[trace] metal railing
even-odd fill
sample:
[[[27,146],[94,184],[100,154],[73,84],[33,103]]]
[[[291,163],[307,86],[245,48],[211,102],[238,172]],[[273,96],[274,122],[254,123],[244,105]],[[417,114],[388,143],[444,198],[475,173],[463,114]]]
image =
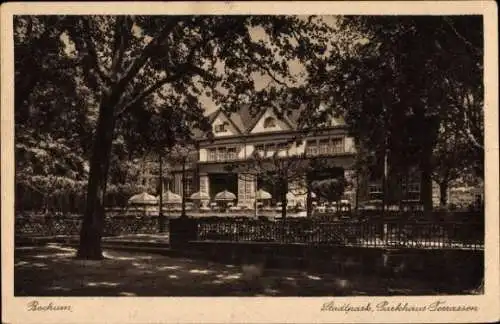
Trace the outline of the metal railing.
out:
[[[298,221],[277,222],[257,220],[200,219],[199,218],[197,240],[205,241],[264,242],[287,243],[300,243],[304,244],[365,247],[386,247],[440,249],[484,249],[484,227],[481,223],[463,222],[456,222],[374,221],[355,222],[343,221],[332,222]]]
[[[15,222],[15,236],[74,236],[79,235],[82,221],[81,217],[47,217],[35,216],[25,217],[16,217]],[[158,233],[159,229],[158,220],[157,216],[146,216],[139,215],[114,216],[105,218],[103,232],[103,236],[113,236],[129,234],[153,234]],[[168,226],[168,222],[165,224]]]
[[[368,247],[385,247],[442,249],[472,249],[476,250],[484,248],[484,223],[480,221],[474,215],[455,217],[457,220],[418,221],[402,214],[394,215],[400,218],[396,220],[385,220],[367,218],[355,221],[347,219],[328,220],[323,218],[278,220],[254,219],[246,217],[219,217],[195,218],[196,226],[196,239],[200,241],[263,242],[286,243],[296,243],[318,245]],[[81,225],[81,216],[49,217],[23,215],[15,218],[15,236],[79,236]],[[131,234],[155,234],[159,232],[158,216],[149,216],[139,213],[135,215],[116,215],[105,217],[103,236],[113,236]],[[169,232],[169,221],[165,218],[165,232]],[[420,215],[411,214],[416,217]]]

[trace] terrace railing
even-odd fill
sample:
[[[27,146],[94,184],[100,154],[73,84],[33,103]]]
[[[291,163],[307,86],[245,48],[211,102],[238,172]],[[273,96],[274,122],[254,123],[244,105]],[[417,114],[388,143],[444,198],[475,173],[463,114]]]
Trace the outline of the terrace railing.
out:
[[[327,245],[365,247],[386,247],[440,249],[484,249],[484,227],[481,223],[463,222],[425,222],[407,221],[403,222],[393,221],[370,221],[358,222],[340,221],[334,222],[300,221],[277,222],[257,220],[203,219],[197,219],[197,240],[202,241],[266,242],[285,243],[298,243],[316,245]]]
[[[242,217],[237,219],[229,217],[219,217],[191,219],[195,224],[193,236],[198,241],[266,242],[285,243],[297,243],[313,245],[350,246],[361,247],[391,247],[437,249],[441,248],[454,249],[484,249],[484,224],[475,220],[473,215],[468,217],[469,221],[445,221],[437,219],[433,221],[418,221],[401,215],[399,220],[366,219],[361,221],[343,220],[307,219],[288,219],[284,221],[258,220]],[[81,224],[81,217],[63,217],[17,216],[15,222],[15,236],[74,236],[79,235]],[[104,236],[113,236],[131,234],[153,234],[158,233],[158,216],[147,216],[140,213],[135,215],[117,215],[106,217],[104,225]],[[165,231],[168,232],[169,223],[167,220]]]
[[[33,216],[29,217],[16,217],[15,222],[15,236],[74,236],[79,235],[82,220],[81,217],[50,217]],[[151,234],[158,233],[158,216],[129,215],[124,216],[114,216],[105,218],[103,235],[106,236],[113,236],[129,234]]]

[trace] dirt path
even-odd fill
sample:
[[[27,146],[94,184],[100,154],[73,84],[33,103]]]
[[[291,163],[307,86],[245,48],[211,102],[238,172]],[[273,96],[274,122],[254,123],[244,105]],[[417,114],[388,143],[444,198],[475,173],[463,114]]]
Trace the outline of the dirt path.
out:
[[[106,259],[102,261],[83,261],[74,259],[75,250],[58,244],[52,244],[42,247],[20,247],[15,249],[15,296],[210,296],[340,296],[371,295],[433,295],[447,293],[462,293],[431,286],[429,283],[410,280],[393,280],[367,276],[352,278],[341,277],[334,275],[323,275],[299,271],[266,269],[261,273],[253,267],[243,269],[239,266],[150,254],[109,251],[105,252]]]

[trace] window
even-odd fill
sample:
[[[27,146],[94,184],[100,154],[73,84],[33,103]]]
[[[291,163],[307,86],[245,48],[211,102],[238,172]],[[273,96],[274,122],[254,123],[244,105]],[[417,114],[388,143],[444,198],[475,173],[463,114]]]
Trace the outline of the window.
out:
[[[212,148],[208,150],[208,161],[219,161],[234,160],[238,159],[238,155],[237,154],[238,152],[237,147],[219,147],[217,148]]]
[[[319,142],[319,150],[318,148],[319,154],[320,154],[324,155],[329,153],[330,146],[330,142],[329,139],[321,139]]]
[[[267,157],[271,157],[275,154],[276,150],[276,144],[269,144],[265,145],[265,156]]]
[[[260,154],[260,156],[265,157],[272,157],[276,152],[280,153],[280,157],[281,156],[286,154],[289,148],[289,144],[286,142],[281,142],[279,143],[275,143],[259,144],[254,146],[254,152]]]
[[[276,127],[276,120],[272,117],[267,117],[264,121],[264,128],[272,128]]]
[[[237,152],[236,147],[231,147],[227,149],[227,159],[230,160],[236,160],[237,158]]]
[[[317,141],[315,140],[310,140],[306,142],[306,153],[307,155],[311,155],[313,156],[318,154],[318,150]]]
[[[283,143],[278,143],[277,145],[277,149],[280,150],[287,150],[288,148],[288,144],[285,142],[281,142]]]
[[[211,161],[216,161],[217,159],[217,150],[214,148],[212,148],[208,150],[208,160]]]
[[[226,152],[226,148],[224,147],[219,147],[217,151],[217,159],[218,161],[222,161],[226,160],[227,155]]]
[[[344,143],[343,138],[331,138],[333,139],[323,138],[325,139],[313,140],[308,140],[306,144],[306,154],[313,156],[315,155],[319,155],[336,154],[344,152]]]
[[[185,191],[188,196],[194,192],[193,183],[193,175],[191,174],[186,174],[185,181],[186,190]]]
[[[277,150],[280,157],[282,157],[288,155],[289,146],[288,143],[284,142],[282,143],[278,143],[277,146]]]
[[[260,154],[258,155],[263,155],[264,153],[264,145],[256,145],[254,151],[254,152]]]
[[[249,179],[245,179],[244,184],[244,193],[246,197],[250,197],[252,195],[253,191],[253,184],[251,180]]]
[[[334,138],[336,139],[332,139],[331,146],[331,153],[343,153],[344,151],[343,139],[341,138]]]
[[[379,200],[383,198],[383,187],[381,183],[373,183],[368,186],[369,194],[371,200]]]
[[[227,123],[225,122],[214,126],[214,132],[216,133],[220,133],[225,132],[228,130],[226,129]]]
[[[405,200],[420,200],[420,193],[421,189],[420,187],[420,183],[416,182],[412,182],[407,184],[403,183],[402,188],[404,195]]]

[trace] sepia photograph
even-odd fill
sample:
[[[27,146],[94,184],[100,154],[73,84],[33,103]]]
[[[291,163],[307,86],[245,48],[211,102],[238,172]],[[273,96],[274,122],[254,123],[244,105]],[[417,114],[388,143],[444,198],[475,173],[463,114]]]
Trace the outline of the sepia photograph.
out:
[[[485,22],[483,14],[378,14],[240,13],[171,13],[167,10],[156,13],[17,13],[9,16],[12,34],[12,157],[1,161],[12,161],[12,185],[11,236],[10,255],[13,299],[23,298],[22,309],[33,317],[38,313],[73,313],[75,305],[62,297],[144,297],[269,297],[324,297],[314,306],[325,321],[342,321],[347,313],[446,313],[458,316],[482,311],[474,302],[447,302],[446,296],[476,298],[485,297],[487,220],[486,205],[498,208],[498,164],[485,171],[486,152],[498,155],[498,138],[488,147],[485,131],[489,124],[497,132],[497,122],[485,119]],[[350,297],[370,297],[372,301],[356,302]],[[496,186],[489,196],[484,188]],[[410,297],[431,297],[418,302]],[[498,106],[490,107],[498,118]]]

